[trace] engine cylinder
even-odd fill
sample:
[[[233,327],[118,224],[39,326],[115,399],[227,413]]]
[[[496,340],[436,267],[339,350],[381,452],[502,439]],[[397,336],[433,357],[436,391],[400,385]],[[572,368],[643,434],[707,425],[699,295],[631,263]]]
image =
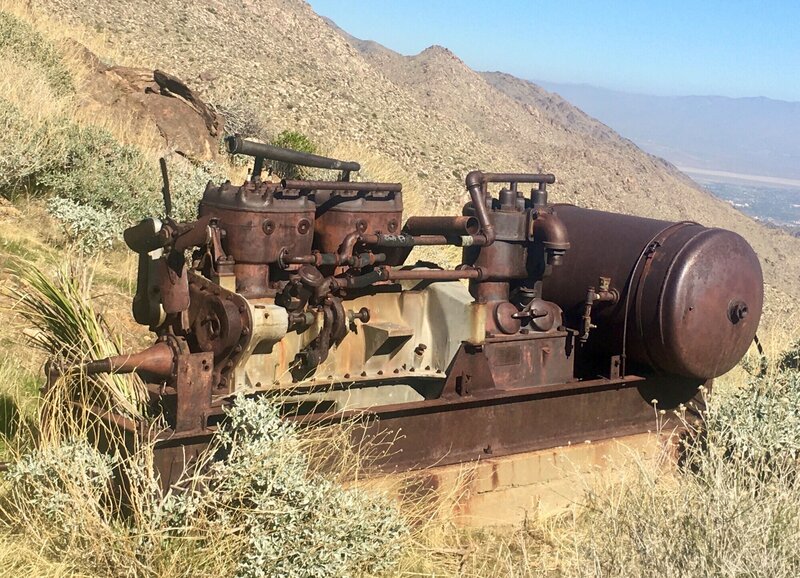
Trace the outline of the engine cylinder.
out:
[[[277,262],[283,251],[304,255],[311,252],[314,232],[315,205],[305,196],[287,194],[271,183],[255,183],[249,182],[239,188],[226,183],[219,187],[207,187],[199,207],[199,216],[212,215],[217,218],[225,234],[222,244],[226,254],[234,258],[238,292],[249,298],[261,297],[267,294],[269,278],[269,265]]]
[[[689,222],[676,223],[586,209],[568,205],[556,205],[556,212],[568,229],[572,247],[543,283],[543,298],[561,305],[570,324],[576,326],[584,311],[588,287],[596,287],[600,277],[611,278],[611,287],[619,292],[617,303],[594,303],[591,321],[596,325],[589,337],[589,346],[616,355],[625,352],[628,360],[664,373],[702,379],[717,377],[733,368],[747,350],[755,335],[763,306],[763,279],[759,260],[750,245],[738,234]]]

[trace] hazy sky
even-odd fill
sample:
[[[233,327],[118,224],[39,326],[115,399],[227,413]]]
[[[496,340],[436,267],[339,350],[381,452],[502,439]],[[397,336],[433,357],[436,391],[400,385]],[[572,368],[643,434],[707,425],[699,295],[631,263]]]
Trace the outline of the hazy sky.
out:
[[[551,0],[537,1],[511,0],[503,2],[468,0],[309,0],[315,11],[334,20],[337,24],[356,37],[375,40],[403,54],[415,54],[433,44],[445,45],[475,70],[501,70],[528,79],[581,83],[636,92],[667,95],[710,94],[729,96],[763,96],[800,102],[800,0],[754,2],[734,0],[658,1]]]

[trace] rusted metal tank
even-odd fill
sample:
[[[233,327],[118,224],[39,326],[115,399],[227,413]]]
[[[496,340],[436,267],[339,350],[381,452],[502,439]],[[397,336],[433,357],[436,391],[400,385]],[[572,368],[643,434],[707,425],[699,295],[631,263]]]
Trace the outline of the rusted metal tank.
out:
[[[724,229],[708,228],[693,222],[671,222],[593,210],[567,205],[556,205],[555,211],[568,230],[573,249],[565,254],[562,265],[543,281],[543,298],[557,303],[564,311],[567,323],[578,323],[584,312],[588,287],[597,287],[599,278],[609,279],[609,289],[619,291],[617,303],[596,303],[591,313],[593,327],[588,342],[597,351],[624,353],[629,363],[650,367],[665,373],[702,379],[714,378],[730,370],[746,352],[755,335],[763,306],[763,280],[759,259],[748,243],[738,234]]]

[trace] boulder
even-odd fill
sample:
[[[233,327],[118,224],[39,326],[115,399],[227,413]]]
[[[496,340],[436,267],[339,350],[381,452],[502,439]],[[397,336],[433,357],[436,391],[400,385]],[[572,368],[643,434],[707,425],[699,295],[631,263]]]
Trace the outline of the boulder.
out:
[[[209,106],[182,80],[164,71],[130,67],[106,65],[87,49],[81,46],[79,52],[88,70],[80,89],[79,106],[90,114],[100,114],[129,124],[134,131],[152,134],[163,142],[164,148],[194,160],[205,161],[218,159],[224,121],[223,117]]]

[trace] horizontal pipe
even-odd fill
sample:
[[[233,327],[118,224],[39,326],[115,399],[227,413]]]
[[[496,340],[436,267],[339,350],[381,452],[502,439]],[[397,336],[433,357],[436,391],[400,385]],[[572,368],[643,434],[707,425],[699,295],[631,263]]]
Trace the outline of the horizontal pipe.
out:
[[[485,183],[536,183],[553,184],[555,181],[555,175],[542,173],[482,173],[483,177],[482,182]]]
[[[383,281],[387,279],[384,275],[382,269],[377,269],[359,276],[340,278],[336,278],[336,283],[350,289],[361,289],[380,281]]]
[[[425,235],[472,235],[477,234],[480,228],[480,224],[477,218],[472,216],[418,216],[416,217],[410,217],[406,222],[403,228],[405,232],[414,236]]]
[[[320,181],[298,180],[289,180],[285,179],[281,181],[281,186],[285,189],[343,191],[351,191],[368,192],[372,191],[387,192],[402,192],[402,183],[355,182],[343,181]]]
[[[453,270],[425,269],[399,269],[385,267],[381,268],[382,276],[385,280],[439,280],[444,281],[466,279],[481,279],[483,276],[483,271],[479,268],[465,268]]]
[[[400,233],[402,234],[366,234],[360,235],[360,240],[366,244],[387,247],[441,246],[466,246],[477,245],[482,246],[485,242],[485,235],[421,235],[415,236],[408,234]]]
[[[115,356],[88,362],[83,367],[83,371],[89,375],[104,373],[130,373],[136,371],[141,371],[168,378],[172,371],[175,360],[173,349],[165,342],[159,342],[140,352],[132,354]]]
[[[336,253],[325,253],[315,252],[309,255],[291,256],[283,256],[280,261],[283,267],[293,265],[335,266],[348,265],[353,267],[360,268],[384,262],[387,259],[385,253],[376,253],[368,252],[355,255],[351,254],[344,257]]]
[[[299,151],[283,148],[244,139],[239,134],[225,138],[226,148],[230,154],[240,154],[265,159],[289,163],[301,166],[333,170],[352,171],[360,171],[360,164],[356,162],[348,162]]]

